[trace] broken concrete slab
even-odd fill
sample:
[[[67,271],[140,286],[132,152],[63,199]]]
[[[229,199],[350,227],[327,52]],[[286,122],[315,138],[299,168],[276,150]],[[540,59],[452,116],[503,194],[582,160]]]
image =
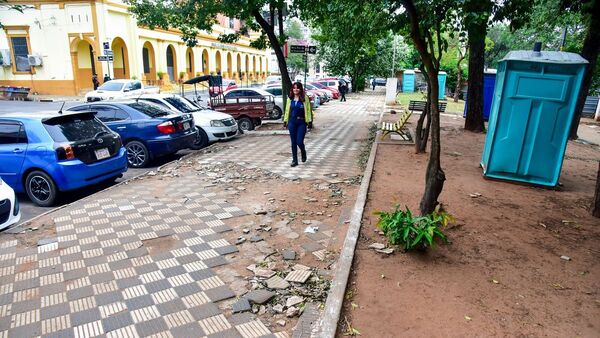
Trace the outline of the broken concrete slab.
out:
[[[251,306],[249,300],[245,298],[240,298],[233,304],[232,305],[232,311],[233,313],[237,313],[249,311],[251,310]]]
[[[270,278],[275,275],[275,272],[272,270],[258,267],[254,269],[255,276],[263,278]]]
[[[287,281],[280,277],[275,275],[276,276],[273,276],[267,280],[266,281],[267,287],[270,289],[285,289],[289,287],[290,287],[290,285]]]
[[[285,279],[286,280],[291,282],[304,283],[307,281],[310,276],[312,272],[311,271],[303,270],[296,270],[289,273],[288,274]]]
[[[256,289],[258,290],[253,290],[244,295],[244,298],[246,298],[251,302],[255,304],[263,304],[267,302],[276,295],[272,292],[264,289]]]
[[[295,260],[296,256],[296,252],[292,250],[284,249],[283,249],[281,253],[282,255],[284,260]]]
[[[372,249],[379,250],[385,249],[385,244],[381,243],[373,243],[369,245],[368,248]]]
[[[286,307],[291,307],[304,302],[304,298],[299,296],[292,296],[286,300]]]

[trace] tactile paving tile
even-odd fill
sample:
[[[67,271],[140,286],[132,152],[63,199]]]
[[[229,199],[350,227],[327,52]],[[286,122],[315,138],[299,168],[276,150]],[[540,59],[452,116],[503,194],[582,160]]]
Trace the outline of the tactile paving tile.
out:
[[[201,158],[208,162],[230,159],[248,168],[261,168],[290,179],[318,179],[331,180],[330,174],[338,174],[348,176],[360,174],[356,160],[356,155],[360,150],[361,142],[356,138],[360,135],[364,134],[364,130],[355,126],[370,121],[376,122],[376,117],[367,113],[368,101],[359,101],[354,104],[347,104],[340,102],[331,102],[320,108],[315,117],[315,132],[308,133],[305,141],[308,157],[308,161],[293,168],[289,165],[291,161],[291,150],[288,136],[255,137],[236,140],[230,143],[233,148],[225,149]],[[323,113],[332,116],[336,116],[336,122],[320,124],[318,115]],[[381,103],[377,104],[377,109],[381,108]]]

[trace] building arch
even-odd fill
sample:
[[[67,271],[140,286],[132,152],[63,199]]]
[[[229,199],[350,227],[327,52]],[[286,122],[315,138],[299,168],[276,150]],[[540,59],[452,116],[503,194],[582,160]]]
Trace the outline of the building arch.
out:
[[[252,60],[253,65],[252,69],[253,71],[253,75],[255,79],[257,76],[257,69],[256,56],[253,56],[253,62]]]
[[[210,67],[208,51],[205,49],[203,49],[201,56],[202,72],[204,75],[208,75],[209,73],[209,65]]]
[[[222,75],[222,64],[221,55],[220,51],[216,51],[215,56],[215,70],[217,75]]]
[[[194,78],[195,74],[194,53],[191,47],[188,47],[186,51],[186,69],[187,79],[189,79]]]
[[[240,53],[237,53],[236,58],[236,67],[237,78],[240,79],[241,79],[242,68],[241,57]]]
[[[111,48],[113,52],[113,61],[112,66],[113,70],[113,74],[112,78],[119,79],[130,79],[130,71],[128,55],[128,50],[125,42],[121,37],[117,37],[113,39],[111,44]]]
[[[167,47],[166,52],[167,74],[169,78],[169,81],[174,82],[177,80],[177,66],[176,51],[173,45],[169,44]]]
[[[147,41],[143,44],[142,51],[143,74],[144,80],[148,81],[148,83],[153,84],[157,79],[156,59],[154,47],[151,42]]]
[[[226,74],[223,76],[227,78],[232,78],[233,76],[233,69],[232,60],[232,56],[231,52],[228,52],[226,58],[226,62],[227,62],[226,66],[227,66],[226,70]]]
[[[88,91],[93,89],[93,85],[92,78],[95,73],[98,77],[98,79],[101,83],[103,77],[99,62],[97,60],[97,55],[94,49],[94,41],[84,37],[83,39],[77,38],[72,41],[70,46],[71,52],[73,72],[73,76],[76,92]]]
[[[249,55],[245,55],[245,76],[247,80],[250,76],[250,66]]]

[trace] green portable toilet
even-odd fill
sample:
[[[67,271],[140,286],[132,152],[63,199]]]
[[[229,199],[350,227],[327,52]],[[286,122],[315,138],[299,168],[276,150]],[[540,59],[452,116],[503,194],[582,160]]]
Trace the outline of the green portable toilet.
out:
[[[499,63],[488,127],[481,164],[485,177],[517,181],[546,186],[557,186],[559,178],[571,123],[573,119],[575,107],[587,61],[577,54],[564,52],[511,51]]]
[[[447,73],[443,71],[440,71],[438,74],[439,94],[439,99],[444,99],[445,97],[445,89],[446,83]]]
[[[403,80],[402,91],[405,93],[411,93],[415,91],[415,71],[413,70],[405,70],[403,74]]]

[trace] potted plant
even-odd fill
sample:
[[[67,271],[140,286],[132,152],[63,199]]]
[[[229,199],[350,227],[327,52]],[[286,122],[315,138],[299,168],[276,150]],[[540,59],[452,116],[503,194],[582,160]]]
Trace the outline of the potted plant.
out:
[[[158,80],[158,84],[161,85],[163,84],[163,79],[165,75],[165,72],[161,71],[159,71],[156,73]]]
[[[184,79],[186,75],[186,72],[180,71],[179,74],[179,80],[178,78],[179,83],[183,82]]]

